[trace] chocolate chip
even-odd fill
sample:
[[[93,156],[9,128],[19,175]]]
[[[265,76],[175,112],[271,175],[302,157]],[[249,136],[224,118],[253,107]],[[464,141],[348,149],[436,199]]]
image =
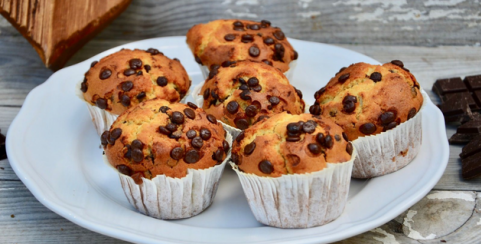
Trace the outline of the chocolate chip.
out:
[[[239,80],[238,81],[242,84],[246,85],[248,83],[241,77],[237,79]]]
[[[274,170],[274,168],[271,162],[267,160],[262,160],[258,165],[259,170],[263,173],[268,174],[272,173]]]
[[[350,74],[348,73],[341,75],[338,80],[340,83],[344,83],[350,76]]]
[[[276,43],[275,46],[275,54],[274,59],[277,60],[281,60],[282,62],[284,55],[285,49],[283,45],[280,43]]]
[[[249,143],[251,144],[247,144],[244,148],[244,154],[247,155],[251,155],[255,149],[256,147],[256,143],[254,142]]]
[[[112,71],[109,69],[103,69],[100,74],[99,77],[102,80],[108,79],[112,74]]]
[[[269,102],[273,105],[276,105],[280,103],[280,99],[276,96],[273,96],[269,98]]]
[[[91,68],[95,66],[98,62],[99,61],[93,61],[91,64],[90,68],[91,66]]]
[[[240,165],[241,163],[240,159],[239,161],[239,156],[237,154],[233,153],[232,153],[231,157],[231,161],[233,161],[236,165]]]
[[[138,69],[142,67],[142,61],[139,59],[132,59],[129,61],[129,65],[131,69]]]
[[[259,116],[256,122],[259,122],[265,119],[268,119],[270,117],[266,115],[262,115],[260,116]]]
[[[195,137],[196,137],[196,131],[194,130],[189,130],[186,134],[187,138],[192,139]]]
[[[132,141],[131,146],[132,149],[142,149],[144,145],[141,140],[135,139],[137,140]]]
[[[170,135],[168,137],[172,139],[178,140],[180,137],[181,139],[182,133],[181,131],[176,131],[174,132]]]
[[[256,24],[251,25],[247,26],[252,30],[259,30],[260,28],[260,26]]]
[[[130,145],[126,145],[126,149],[127,149],[126,153],[124,155],[125,158],[130,159],[132,158],[132,151]]]
[[[244,31],[245,30],[244,27],[234,27],[233,30],[238,31]]]
[[[268,65],[273,66],[273,63],[270,61],[266,59],[265,59],[261,61]]]
[[[374,82],[378,82],[381,81],[382,77],[381,73],[377,72],[375,72],[370,75],[370,79],[374,81]]]
[[[402,61],[398,60],[392,60],[391,63],[402,68],[404,67],[404,65]]]
[[[299,52],[295,51],[294,52],[293,60],[297,60],[298,58],[298,53]]]
[[[197,56],[195,56],[195,60],[197,63],[202,65],[202,63],[201,59]]]
[[[170,132],[174,132],[177,131],[177,125],[172,123],[168,123],[170,124],[166,125],[166,127]]]
[[[161,53],[158,49],[150,48],[145,51],[149,53],[152,55],[156,55]]]
[[[342,132],[342,137],[343,137],[345,141],[349,141],[346,133],[344,132]]]
[[[274,32],[273,35],[276,39],[281,40],[283,40],[285,37],[284,33],[280,30],[278,30]]]
[[[135,148],[136,149],[132,149],[131,154],[132,160],[137,163],[141,162],[142,161],[144,157],[143,153],[141,149]]]
[[[243,85],[239,86],[239,89],[242,90],[249,90],[249,87],[245,84],[241,84]]]
[[[167,85],[168,83],[167,78],[163,76],[159,77],[158,77],[156,81],[159,86],[163,87]]]
[[[406,71],[406,72],[410,72],[410,70],[404,67],[402,69]]]
[[[191,144],[194,148],[198,148],[198,149],[202,147],[203,145],[203,140],[202,138],[198,136],[199,137],[194,137],[191,142]]]
[[[269,37],[268,37],[264,39],[263,42],[268,45],[274,44],[274,39],[273,39]]]
[[[324,139],[324,143],[323,145],[327,148],[332,148],[334,143],[333,139],[332,139],[331,135],[326,135],[326,137]]]
[[[133,83],[131,81],[128,81],[121,83],[121,89],[126,92],[131,90],[133,87]]]
[[[207,88],[204,92],[203,96],[204,100],[207,100],[209,98],[210,94],[210,88]]]
[[[412,118],[416,115],[417,111],[415,108],[411,108],[408,114],[407,119],[408,120]]]
[[[298,136],[288,136],[286,139],[286,141],[291,142],[296,142],[302,139]]]
[[[130,76],[136,73],[134,69],[129,69],[131,68],[124,70],[123,74],[126,76]]]
[[[180,124],[184,123],[184,116],[181,112],[175,111],[173,111],[171,116],[171,120],[173,123]]]
[[[170,155],[171,158],[175,160],[179,160],[184,157],[184,152],[183,148],[179,147],[175,147],[175,148],[171,150]]]
[[[397,126],[397,124],[394,120],[394,122],[390,122],[390,123],[384,126],[384,131],[386,131],[392,129]]]
[[[300,134],[301,132],[301,128],[300,124],[296,123],[289,123],[287,126],[287,131],[292,134]]]
[[[252,117],[256,116],[256,115],[258,111],[256,110],[258,110],[256,106],[252,105],[250,105],[246,107],[245,112],[248,117]]]
[[[250,77],[252,78],[249,78],[247,82],[248,86],[253,87],[258,85],[259,84],[259,80],[255,77]]]
[[[184,158],[184,161],[189,164],[192,164],[198,162],[200,158],[200,155],[198,151],[193,149],[190,149],[186,154]]]
[[[251,100],[250,91],[248,90],[244,90],[244,91],[240,93],[240,98],[243,100]]]
[[[234,121],[237,128],[243,130],[247,129],[249,126],[249,124],[247,120],[242,118],[238,119],[234,119],[236,120]]]
[[[130,106],[131,102],[130,97],[124,94],[122,94],[120,98],[120,101],[122,105],[126,107]]]
[[[229,143],[225,140],[223,140],[223,145],[222,143],[224,151],[227,153],[228,152],[230,148]]]
[[[218,69],[221,67],[218,65],[212,65],[209,73],[208,79],[211,79],[218,74]]]
[[[318,144],[314,143],[310,143],[309,145],[308,143],[308,147],[309,151],[315,155],[317,155],[321,153],[321,148]]]
[[[324,145],[325,143],[324,134],[322,133],[318,133],[316,136],[316,140],[320,145]]]
[[[259,85],[256,86],[251,89],[256,92],[260,92],[262,89],[263,88]]]
[[[235,21],[233,24],[234,27],[244,27],[244,24],[243,23],[239,21]]]
[[[350,155],[352,155],[353,150],[353,146],[352,146],[351,142],[348,142],[346,148],[346,152]]]
[[[81,84],[81,86],[80,90],[84,93],[88,90],[88,86],[85,79]]]
[[[224,39],[227,41],[233,41],[235,39],[235,35],[231,34],[228,34],[224,36]]]
[[[98,98],[95,103],[97,104],[95,105],[101,109],[106,109],[108,104],[107,105],[107,100],[102,98]]]
[[[348,95],[343,99],[343,102],[350,101],[355,103],[357,102],[357,98],[356,96]]]
[[[170,110],[170,108],[166,106],[161,106],[159,110],[160,111],[163,113],[167,113],[168,110]]]
[[[295,90],[297,94],[300,98],[301,100],[303,98],[303,94],[302,94],[301,90],[295,88]]]
[[[249,50],[249,55],[252,57],[258,57],[260,55],[260,51],[258,47],[254,45],[250,47]]]
[[[141,92],[135,97],[140,101],[146,97],[146,93],[145,92]]]
[[[101,138],[101,143],[104,147],[105,146],[108,144],[108,141],[107,141],[110,136],[110,132],[108,131],[104,131],[102,134],[100,140]]]
[[[209,114],[205,117],[207,118],[210,123],[211,121],[211,123],[216,125],[217,124],[217,120],[216,117],[211,114]]]
[[[271,22],[267,20],[261,20],[261,27],[264,28],[269,27],[271,24]]]
[[[119,173],[129,176],[133,173],[132,172],[131,168],[126,165],[122,164],[123,165],[117,165],[116,168],[117,169]]]
[[[322,111],[321,112],[321,107],[317,104],[310,106],[309,110],[310,114],[315,115],[320,115]]]
[[[241,40],[241,42],[246,43],[252,42],[254,41],[254,37],[252,35],[246,34],[244,35],[242,35]]]
[[[198,106],[191,102],[188,102],[187,105],[193,109],[197,109],[198,107]]]
[[[340,73],[346,69],[348,67],[344,67],[340,68],[340,69],[337,73],[337,74]]]
[[[149,65],[144,65],[144,69],[145,69],[148,74],[151,69],[151,66]]]
[[[307,122],[303,124],[302,129],[305,133],[309,133],[310,134],[314,132],[316,128],[317,124],[315,121],[311,120],[307,121]]]
[[[396,117],[394,113],[390,111],[383,113],[378,118],[382,125],[385,125],[390,123],[394,121]]]
[[[208,129],[202,128],[200,131],[200,136],[203,140],[207,140],[211,138],[211,133]]]
[[[342,111],[346,113],[352,113],[356,108],[357,98],[356,96],[348,95],[343,99],[342,104],[343,102],[343,109]]]
[[[224,151],[220,149],[219,149],[213,154],[213,158],[212,156],[213,160],[214,160],[220,163],[223,161],[224,155]]]
[[[226,106],[227,111],[232,114],[235,114],[238,110],[239,106],[238,102],[234,101],[230,101]]]
[[[326,91],[326,90],[325,86],[324,88],[323,86],[321,89],[316,92],[315,91],[314,98],[317,99]]]
[[[240,132],[236,138],[236,141],[239,142],[245,138],[245,134],[243,130],[241,133]]]
[[[169,134],[173,133],[164,126],[159,126],[159,132],[165,135],[171,135]]]
[[[196,114],[195,114],[194,110],[193,110],[189,108],[185,108],[184,110],[184,114],[187,115],[185,116],[191,119],[194,119]]]
[[[336,133],[335,138],[336,141],[340,141],[341,139],[341,137],[337,134]]]
[[[372,123],[366,123],[364,124],[359,127],[359,131],[366,135],[368,135],[374,133],[376,130],[376,126]]]

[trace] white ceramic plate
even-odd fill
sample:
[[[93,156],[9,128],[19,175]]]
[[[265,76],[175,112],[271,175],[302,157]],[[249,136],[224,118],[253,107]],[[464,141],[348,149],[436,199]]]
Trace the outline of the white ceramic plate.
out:
[[[338,219],[324,226],[307,229],[281,229],[264,226],[258,223],[253,216],[234,172],[226,167],[213,205],[200,215],[188,219],[172,221],[157,220],[138,213],[126,200],[116,172],[102,162],[99,139],[92,124],[85,104],[76,97],[74,90],[76,84],[88,69],[91,62],[123,48],[157,48],[172,58],[179,58],[193,80],[193,86],[201,81],[201,73],[185,42],[185,37],[170,37],[139,41],[111,49],[83,62],[61,70],[52,75],[46,82],[33,90],[27,97],[21,110],[9,128],[6,145],[10,163],[18,176],[40,202],[58,214],[83,227],[106,235],[133,242],[196,243],[316,243],[337,241],[369,230],[388,222],[414,204],[429,192],[443,174],[448,160],[448,146],[442,114],[430,101],[423,111],[423,144],[419,154],[411,164],[397,172],[370,180],[352,180],[349,199],[344,212]],[[295,71],[293,85],[302,90],[307,105],[313,104],[313,93],[323,86],[340,68],[357,62],[378,63],[377,61],[358,53],[334,46],[297,40],[289,40],[301,55]]]

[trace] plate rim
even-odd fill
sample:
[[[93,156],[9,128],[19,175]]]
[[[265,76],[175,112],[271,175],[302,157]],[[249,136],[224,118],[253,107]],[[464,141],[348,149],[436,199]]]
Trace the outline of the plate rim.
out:
[[[17,129],[16,129],[25,113],[36,96],[41,95],[50,85],[54,84],[56,74],[67,71],[86,64],[99,57],[102,57],[123,47],[130,45],[134,45],[155,40],[161,41],[165,39],[180,39],[184,40],[185,36],[172,36],[170,37],[161,37],[146,39],[128,43],[108,49],[83,61],[60,70],[54,73],[43,83],[31,90],[25,99],[24,104],[12,122],[7,132],[7,141],[6,146],[8,158],[12,168],[19,178],[25,185],[38,201],[51,210],[72,222],[86,229],[116,238],[128,241],[143,241],[148,242],[155,241],[166,241],[176,243],[185,243],[185,240],[174,240],[170,238],[156,239],[152,239],[148,237],[132,236],[131,234],[120,231],[114,227],[107,227],[88,217],[83,217],[79,215],[73,210],[64,205],[56,195],[53,199],[45,196],[44,189],[37,187],[34,180],[30,178],[30,174],[22,168],[21,163],[17,161],[15,151],[12,147],[16,138],[15,133],[23,134]],[[440,166],[430,179],[429,182],[417,190],[411,197],[400,202],[396,205],[397,209],[405,209],[402,211],[387,211],[379,217],[363,223],[364,228],[356,228],[352,227],[344,231],[342,238],[347,238],[368,231],[381,225],[391,220],[420,200],[433,188],[443,174],[448,163],[449,152],[447,139],[445,143],[441,143],[443,152],[440,156],[442,161]],[[325,46],[359,54],[371,58],[363,54],[338,46],[289,38],[290,42],[297,42]],[[442,119],[443,126],[439,126],[438,131],[438,135],[446,139],[445,124]],[[320,237],[311,235],[302,241],[309,242],[319,242]],[[336,229],[328,232],[335,231],[335,235],[329,234],[332,238],[324,240],[329,242],[333,241],[340,240],[340,236],[336,236]],[[290,242],[294,240],[275,240],[257,242],[255,243],[282,242]],[[438,122],[442,116],[441,112],[436,110]],[[435,106],[430,99],[428,106]]]

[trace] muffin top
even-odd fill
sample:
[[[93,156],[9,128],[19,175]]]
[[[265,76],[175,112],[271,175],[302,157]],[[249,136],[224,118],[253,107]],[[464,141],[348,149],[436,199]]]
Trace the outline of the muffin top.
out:
[[[259,120],[281,112],[286,111],[292,114],[298,114],[303,113],[305,105],[302,99],[302,93],[291,85],[282,72],[264,63],[248,61],[239,61],[237,62],[230,62],[229,66],[212,69],[208,78],[202,88],[200,94],[204,97],[203,109],[212,114],[218,119],[224,123],[243,130],[254,124]]]
[[[233,145],[232,154],[232,159],[241,171],[261,176],[278,177],[285,174],[300,174],[314,172],[321,170],[327,167],[327,163],[339,163],[349,161],[353,150],[352,144],[348,142],[342,128],[329,119],[309,114],[293,115],[283,112],[262,121],[242,132],[236,139]]]
[[[209,115],[192,103],[188,105],[177,103],[172,104],[162,99],[153,99],[142,103],[135,107],[129,109],[120,115],[111,127],[110,131],[104,132],[101,137],[101,142],[104,147],[107,158],[111,165],[117,168],[119,172],[131,176],[138,181],[143,177],[150,179],[161,174],[171,177],[180,178],[186,176],[188,168],[197,169],[205,169],[220,163],[224,160],[229,149],[229,145],[225,140],[225,132],[222,126],[213,116]]]
[[[85,75],[85,79],[81,84],[81,89],[84,99],[91,104],[117,115],[145,100],[156,98],[161,98],[172,102],[176,102],[181,100],[189,90],[191,83],[188,75],[178,59],[170,59],[157,50],[152,48],[145,51],[136,49],[134,50],[124,49],[110,55],[92,63],[90,68]]]
[[[404,66],[402,62],[398,60],[391,61],[393,62],[380,65],[374,65],[363,63],[352,64],[347,68],[343,68],[329,81],[327,85],[315,93],[315,101],[314,105],[310,107],[310,113],[330,117],[345,130],[349,140],[354,140],[361,136],[374,135],[393,128],[402,123],[415,116],[422,106],[423,98],[420,91],[420,87],[415,78]]]
[[[281,29],[277,27],[271,27],[271,22],[264,20],[258,22],[246,20],[231,20],[217,20],[204,24],[199,24],[192,27],[187,34],[187,42],[195,57],[196,62],[205,66],[210,67],[214,65],[220,65],[226,61],[250,60],[259,62],[263,61],[277,68],[285,73],[289,68],[289,63],[298,58],[298,54],[290,44]]]

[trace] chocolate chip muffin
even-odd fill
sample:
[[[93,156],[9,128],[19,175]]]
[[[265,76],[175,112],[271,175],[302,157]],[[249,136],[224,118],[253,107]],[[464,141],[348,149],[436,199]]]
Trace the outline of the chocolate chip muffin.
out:
[[[130,176],[140,183],[140,178],[152,179],[158,175],[179,178],[185,177],[188,169],[205,169],[223,162],[229,149],[229,145],[225,138],[225,131],[212,115],[207,114],[191,102],[187,105],[178,103],[173,104],[161,99],[154,99],[140,104],[121,114],[113,124],[110,130],[103,133],[101,139],[109,163],[121,173]]]
[[[350,160],[353,150],[352,144],[347,140],[342,128],[338,126],[332,121],[328,119],[308,114],[292,115],[285,112],[273,116],[269,119],[263,121],[249,128],[240,134],[236,139],[233,146],[232,157],[233,162],[245,173],[251,173],[260,176],[278,177],[282,175],[291,174],[301,174],[319,171],[327,167],[327,162],[334,163],[346,162]]]
[[[354,140],[360,137],[371,135],[375,135],[393,128],[415,116],[422,106],[423,100],[419,85],[414,76],[404,66],[402,62],[398,60],[391,61],[393,62],[380,65],[374,65],[363,63],[353,64],[347,68],[343,68],[329,81],[327,85],[316,92],[314,105],[310,107],[310,113],[317,115],[321,115],[332,118],[337,124],[344,128],[349,140]]]
[[[298,54],[290,44],[280,28],[271,26],[271,22],[264,20],[260,22],[230,19],[231,20],[217,20],[204,24],[199,24],[192,27],[187,34],[187,42],[191,50],[195,57],[196,62],[209,68],[216,66],[220,66],[224,63],[232,61],[245,60],[249,60],[263,62],[276,68],[283,72],[287,72],[290,68],[290,63],[298,58]]]
[[[263,119],[284,111],[294,114],[298,114],[303,113],[305,105],[302,99],[302,93],[291,85],[282,72],[273,67],[261,62],[243,61],[237,61],[212,69],[199,94],[202,95],[203,101],[202,105],[203,109],[212,114],[220,121],[230,126],[243,130]]]
[[[161,98],[173,102],[178,102],[185,96],[189,89],[191,84],[190,78],[179,60],[166,57],[163,53],[155,49],[151,48],[145,51],[136,49],[134,50],[124,49],[101,59],[99,62],[93,62],[90,69],[86,73],[80,88],[83,94],[84,100],[90,104],[108,112],[117,115],[145,100],[156,98]]]

